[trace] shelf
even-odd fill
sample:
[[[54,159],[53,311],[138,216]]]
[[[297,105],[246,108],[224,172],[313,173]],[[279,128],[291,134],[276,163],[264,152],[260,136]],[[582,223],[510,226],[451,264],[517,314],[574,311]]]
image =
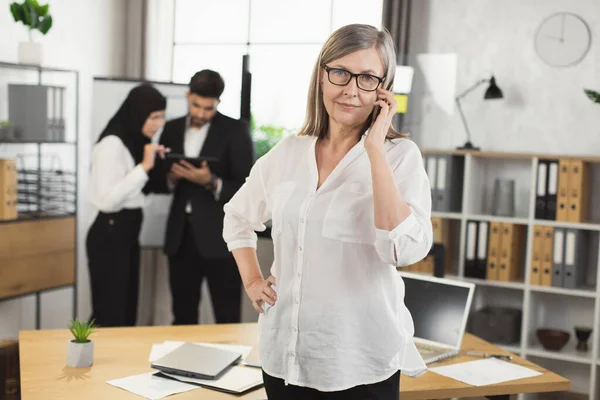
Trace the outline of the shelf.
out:
[[[562,221],[544,220],[534,220],[534,224],[537,225],[557,227],[576,229],[595,231],[600,231],[600,224],[592,223],[575,223]]]
[[[44,72],[62,72],[73,73],[78,74],[78,71],[74,70],[64,69],[60,68],[46,67],[38,65],[28,64],[14,63],[4,62],[0,62],[0,68],[19,69],[31,70],[35,71]]]
[[[449,212],[444,212],[432,211],[431,216],[434,217],[448,219],[460,220],[462,218],[462,214],[461,213]]]
[[[553,154],[529,153],[518,153],[494,151],[479,151],[467,150],[445,149],[421,149],[422,154],[437,154],[460,155],[471,155],[472,157],[481,158],[512,159],[531,159],[535,158],[542,159],[569,159],[580,160],[590,162],[600,162],[600,157],[594,154],[588,155],[575,155]]]
[[[13,220],[0,220],[0,225],[5,224],[25,222],[34,221],[54,219],[64,218],[71,217],[75,217],[75,213],[67,213],[57,214],[45,215],[35,216],[29,215],[25,213],[20,213],[17,219]]]
[[[535,345],[531,347],[528,347],[525,351],[526,355],[539,357],[563,361],[566,361],[584,364],[592,364],[592,359],[589,353],[582,353],[578,352],[574,349],[564,349],[558,352],[546,350],[539,345]],[[568,346],[572,343],[568,343],[567,346]]]
[[[524,225],[529,225],[530,220],[526,218],[514,217],[505,217],[489,215],[479,214],[467,214],[464,218],[471,220],[487,221],[494,222],[501,222],[517,224]]]
[[[563,295],[581,297],[595,298],[596,294],[595,290],[589,289],[568,289],[560,287],[542,286],[535,286],[530,286],[531,291],[556,294]]]
[[[74,145],[78,144],[76,142],[58,141],[4,141],[0,140],[0,145],[8,144],[15,145],[39,145],[46,144],[67,145]]]
[[[524,290],[525,286],[523,282],[509,282],[493,280],[480,279],[476,278],[467,277],[463,277],[462,280],[473,283],[477,285],[484,286],[504,288],[518,290]]]

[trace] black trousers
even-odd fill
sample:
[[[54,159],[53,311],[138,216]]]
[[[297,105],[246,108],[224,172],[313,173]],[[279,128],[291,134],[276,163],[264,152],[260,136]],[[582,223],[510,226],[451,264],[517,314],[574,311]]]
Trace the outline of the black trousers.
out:
[[[373,384],[356,386],[346,390],[331,392],[323,392],[310,388],[291,385],[285,385],[284,380],[270,376],[263,371],[263,379],[266,392],[269,400],[303,400],[307,399],[314,400],[400,400],[400,371],[399,371],[386,380]]]
[[[139,235],[143,218],[142,209],[125,209],[115,213],[99,213],[87,234],[86,242],[92,299],[92,316],[98,325],[106,327],[127,326],[135,326],[137,314],[139,280],[140,256]]]
[[[242,282],[235,261],[233,257],[212,259],[203,257],[199,252],[195,244],[193,228],[187,220],[179,251],[173,256],[169,257],[169,279],[173,305],[174,325],[181,325],[198,324],[199,306],[201,295],[201,288],[202,280],[206,277],[212,301],[215,318],[217,323],[239,323],[241,318],[241,298]]]

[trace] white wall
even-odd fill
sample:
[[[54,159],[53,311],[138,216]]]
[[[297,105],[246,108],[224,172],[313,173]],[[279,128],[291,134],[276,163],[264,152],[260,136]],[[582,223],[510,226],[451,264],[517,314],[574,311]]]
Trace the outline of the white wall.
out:
[[[79,174],[80,182],[87,182],[87,168],[91,144],[88,138],[94,136],[89,133],[91,122],[92,77],[97,75],[106,76],[123,76],[124,39],[124,17],[125,3],[120,0],[104,0],[97,2],[74,0],[54,0],[50,2],[50,11],[53,16],[54,25],[48,35],[39,39],[44,48],[43,65],[48,66],[80,70],[80,81],[79,128],[81,141],[79,147]],[[35,328],[34,300],[31,296],[23,299],[0,302],[0,338],[17,337],[18,330]],[[10,0],[0,0],[0,61],[17,62],[18,42],[27,40],[27,32],[24,26],[15,24],[9,12]],[[42,328],[65,328],[71,315],[72,295],[70,288],[42,295]],[[78,224],[79,236],[78,240],[79,258],[78,262],[79,288],[79,317],[87,319],[90,304],[87,273],[80,273],[87,268],[83,249],[86,226],[86,220],[80,219]],[[79,188],[80,200],[85,187],[82,183]]]
[[[600,149],[600,106],[589,101],[583,94],[583,88],[600,89],[600,2],[596,0],[451,0],[418,0],[414,3],[411,39],[411,53],[457,53],[457,92],[462,91],[480,79],[494,74],[506,98],[500,101],[482,101],[485,87],[481,87],[464,99],[463,106],[475,144],[486,150],[571,154],[597,154]],[[593,36],[591,50],[581,64],[571,68],[553,68],[543,63],[534,52],[534,34],[538,25],[547,15],[558,11],[569,11],[580,15],[590,24]],[[426,100],[429,107],[420,115],[411,114],[409,120],[416,122],[410,129],[415,135],[415,140],[424,148],[453,148],[463,144],[466,138],[459,114],[449,116]]]

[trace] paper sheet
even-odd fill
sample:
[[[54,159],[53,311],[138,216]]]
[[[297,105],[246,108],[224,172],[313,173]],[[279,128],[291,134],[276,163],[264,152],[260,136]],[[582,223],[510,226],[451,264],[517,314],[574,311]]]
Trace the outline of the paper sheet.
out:
[[[160,399],[174,394],[186,392],[200,387],[174,380],[170,380],[153,376],[153,373],[146,373],[138,375],[107,381],[107,383],[143,397],[147,399],[154,400]]]
[[[494,358],[479,360],[431,368],[429,370],[438,374],[475,386],[482,386],[495,384],[513,380],[527,378],[542,375],[541,373],[519,365]]]
[[[222,389],[240,393],[250,388],[257,386],[263,382],[261,369],[247,367],[235,366],[218,379],[214,380],[197,379],[189,377],[185,377],[172,374],[163,373],[163,374],[183,382],[192,382],[197,384],[209,386]]]

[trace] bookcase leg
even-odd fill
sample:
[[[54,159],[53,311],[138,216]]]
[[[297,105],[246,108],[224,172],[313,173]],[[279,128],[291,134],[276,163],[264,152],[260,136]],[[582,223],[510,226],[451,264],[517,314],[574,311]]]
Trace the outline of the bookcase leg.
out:
[[[41,326],[41,311],[40,309],[41,307],[40,292],[36,292],[35,295],[36,309],[36,313],[35,322],[36,330],[39,330]]]

